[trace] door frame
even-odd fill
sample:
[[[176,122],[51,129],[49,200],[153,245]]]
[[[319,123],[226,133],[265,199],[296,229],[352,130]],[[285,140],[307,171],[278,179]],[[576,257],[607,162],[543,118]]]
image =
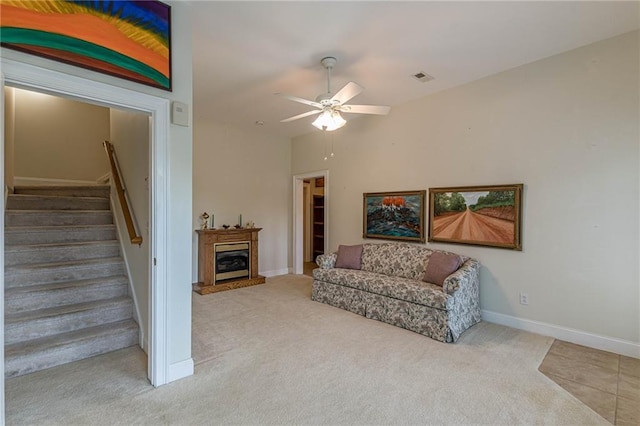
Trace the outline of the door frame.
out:
[[[293,227],[292,234],[293,238],[292,245],[292,268],[294,274],[303,274],[304,268],[304,227],[303,220],[304,205],[303,184],[305,179],[323,177],[325,181],[324,192],[324,253],[328,252],[329,242],[329,211],[330,207],[329,186],[329,170],[321,170],[319,171],[293,175]]]
[[[152,119],[150,139],[150,187],[152,202],[150,213],[150,247],[151,253],[150,266],[150,299],[148,377],[152,385],[157,387],[169,382],[169,369],[167,345],[167,280],[168,272],[167,249],[168,185],[168,173],[167,168],[170,121],[170,107],[169,100],[123,88],[74,76],[5,58],[1,58],[3,95],[5,85],[73,99],[103,106],[131,110],[149,114]],[[4,336],[4,306],[0,303],[0,330]],[[4,374],[0,385],[2,404],[2,419],[4,419]],[[4,132],[0,132],[0,150],[4,165]],[[0,296],[4,287],[4,272],[1,276]],[[5,209],[4,198],[1,203],[3,218]],[[4,257],[4,240],[1,236],[2,250]],[[2,187],[7,190],[2,173]],[[4,261],[0,263],[0,272],[3,272]],[[4,372],[4,357],[0,358]],[[4,102],[1,107],[4,118]],[[2,218],[0,225],[4,225]]]

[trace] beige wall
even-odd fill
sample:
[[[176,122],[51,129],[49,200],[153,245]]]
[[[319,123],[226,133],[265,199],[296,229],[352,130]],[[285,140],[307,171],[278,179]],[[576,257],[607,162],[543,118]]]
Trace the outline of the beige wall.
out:
[[[15,88],[5,87],[4,92],[4,172],[5,187],[6,187],[12,190],[14,186],[14,150],[15,128]]]
[[[524,183],[523,252],[436,243],[426,245],[469,255],[481,261],[481,308],[486,311],[635,343],[640,342],[639,247],[639,32],[634,32],[539,61],[394,108],[388,117],[365,117],[353,120],[335,134],[335,158],[323,162],[322,136],[317,132],[293,140],[293,174],[328,168],[330,172],[330,248],[361,241],[362,192],[428,189],[428,187]],[[529,306],[519,305],[519,292],[529,293]]]
[[[246,130],[226,124],[215,123],[200,119],[196,112],[194,125],[193,202],[193,229],[200,228],[199,215],[206,211],[210,215],[214,215],[216,228],[226,223],[232,226],[238,223],[238,215],[242,214],[244,223],[254,221],[257,227],[263,228],[259,235],[259,273],[270,275],[287,273],[288,256],[291,179],[291,159],[290,140],[264,134],[258,128],[254,131]],[[197,282],[197,235],[193,231],[193,282]]]
[[[141,327],[142,347],[146,352],[148,345],[149,321],[149,294],[150,284],[149,277],[150,259],[149,248],[150,244],[149,235],[149,188],[148,184],[149,170],[149,116],[143,114],[111,109],[110,114],[110,140],[114,147],[130,207],[136,223],[136,228],[143,239],[142,245],[131,244],[118,198],[112,189],[112,197],[116,207],[114,213],[117,217],[121,242],[124,250],[134,298],[136,303],[138,321]]]
[[[14,175],[19,177],[61,179],[68,180],[94,181],[108,172],[108,162],[102,145],[103,141],[109,139],[109,109],[68,99],[17,89],[15,89],[15,130]]]

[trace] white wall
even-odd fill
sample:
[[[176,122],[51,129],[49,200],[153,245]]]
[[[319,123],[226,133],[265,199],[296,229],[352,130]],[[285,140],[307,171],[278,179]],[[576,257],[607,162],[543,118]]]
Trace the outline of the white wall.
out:
[[[170,369],[170,381],[180,376],[180,372],[187,371],[191,362],[191,314],[192,214],[192,126],[186,127],[171,125],[169,133],[168,159],[165,170],[168,181],[167,244],[167,258],[171,261],[167,274],[167,324],[168,351],[167,358]],[[169,92],[91,71],[4,48],[1,49],[1,56],[9,59],[116,86],[170,100],[184,102],[192,111],[192,50],[191,9],[188,2],[176,0],[165,0],[172,8],[172,69],[173,91]]]
[[[435,243],[426,245],[476,257],[481,263],[481,306],[483,310],[629,342],[637,348],[640,341],[639,248],[639,33],[634,32],[523,66],[394,108],[388,117],[365,117],[353,120],[335,134],[335,158],[323,162],[322,135],[315,133],[293,140],[293,174],[328,168],[331,174],[330,247],[362,241],[362,193],[392,190],[414,190],[448,186],[524,183],[523,251]],[[519,305],[519,292],[529,293],[529,306]]]
[[[268,276],[287,273],[288,264],[289,224],[291,181],[291,152],[289,139],[268,135],[258,129],[254,131],[197,118],[194,126],[193,217],[193,282],[197,282],[197,235],[194,230],[199,228],[201,222],[199,216],[205,211],[210,215],[214,214],[216,227],[226,224],[233,226],[238,223],[238,215],[242,214],[243,222],[252,221],[262,229],[259,234],[259,273]]]
[[[54,96],[14,88],[15,116],[14,137],[15,141],[14,164],[14,176],[22,177],[76,180],[93,182],[108,172],[108,162],[102,145],[103,141],[109,139],[109,109],[103,107]]]
[[[149,115],[121,110],[110,109],[110,140],[113,144],[130,208],[136,224],[136,228],[143,239],[142,245],[131,244],[117,194],[112,189],[112,199],[116,206],[114,213],[117,217],[119,236],[125,255],[132,291],[136,306],[137,319],[141,329],[142,348],[146,351],[148,347],[150,282],[149,281],[150,256],[149,243],[149,172]]]

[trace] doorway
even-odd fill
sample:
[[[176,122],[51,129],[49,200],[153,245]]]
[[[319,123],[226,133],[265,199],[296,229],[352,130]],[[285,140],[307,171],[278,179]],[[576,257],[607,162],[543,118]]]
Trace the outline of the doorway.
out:
[[[317,266],[315,262],[317,257],[325,252],[324,245],[324,236],[325,232],[324,217],[325,201],[324,192],[325,186],[324,177],[314,177],[303,180],[304,197],[303,232],[304,260],[303,273],[312,277],[312,272]]]
[[[295,175],[293,185],[294,191],[293,198],[294,202],[293,221],[293,273],[310,275],[310,271],[316,267],[315,262],[317,256],[327,252],[329,246],[328,242],[329,192],[328,178],[329,174],[328,170]]]
[[[151,205],[149,230],[150,240],[150,255],[154,262],[154,266],[150,268],[149,326],[148,377],[152,385],[159,386],[167,383],[171,380],[167,355],[167,313],[166,309],[168,264],[167,260],[167,237],[166,233],[168,188],[166,166],[168,155],[169,121],[169,100],[98,82],[10,60],[3,59],[2,80],[1,88],[3,93],[5,86],[19,88],[69,98],[110,108],[134,110],[151,116],[150,165],[149,188],[152,201]],[[0,275],[2,282],[0,289],[0,296],[4,299],[4,235],[0,239],[2,256],[0,263]],[[0,224],[4,230],[4,215],[5,207],[4,198],[0,201],[2,212]],[[0,329],[4,330],[4,305],[0,309]],[[4,134],[0,131],[0,152],[4,153],[5,145]],[[1,112],[0,117],[4,118],[4,98],[0,105]],[[4,396],[4,375],[0,388]],[[4,360],[1,354],[0,359],[4,370]],[[4,405],[2,405],[2,416],[4,418]],[[3,174],[2,185],[6,187]]]

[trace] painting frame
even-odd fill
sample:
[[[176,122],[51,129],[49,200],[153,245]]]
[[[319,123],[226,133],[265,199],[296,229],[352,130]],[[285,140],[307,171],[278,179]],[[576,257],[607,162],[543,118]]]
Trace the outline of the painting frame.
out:
[[[425,210],[426,190],[417,190],[415,191],[401,191],[383,192],[363,193],[363,239],[379,239],[425,243]]]
[[[522,204],[523,184],[509,184],[505,185],[491,185],[433,188],[429,188],[429,224],[428,241],[493,247],[522,251]],[[475,203],[467,205],[470,201]]]
[[[0,38],[2,47],[37,56],[171,92],[172,88],[171,6],[158,0],[139,1],[133,0],[94,2],[51,0],[45,3],[24,0],[0,5]]]

